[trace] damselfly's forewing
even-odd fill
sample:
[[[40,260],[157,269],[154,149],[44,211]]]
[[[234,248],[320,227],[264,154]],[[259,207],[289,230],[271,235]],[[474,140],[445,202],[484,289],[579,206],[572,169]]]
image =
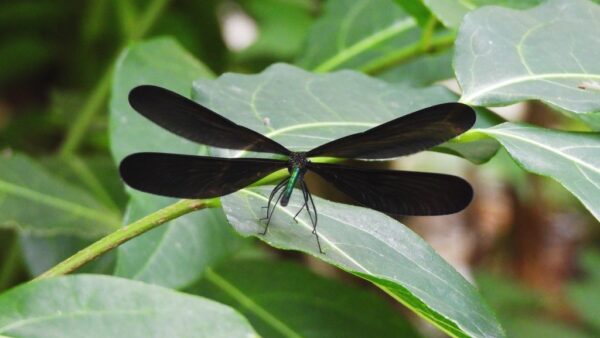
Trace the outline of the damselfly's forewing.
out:
[[[311,163],[306,167],[318,174],[361,205],[394,215],[436,215],[456,212],[467,206],[472,196],[472,189],[467,182],[455,176],[401,171],[360,169],[341,165]],[[131,186],[139,190],[161,195],[183,198],[205,198],[222,196],[242,188],[270,173],[288,166],[286,161],[251,158],[229,159],[199,156],[149,153],[137,153],[124,159],[120,167],[122,178]],[[326,156],[344,158],[373,159],[387,159],[414,153],[442,143],[462,133],[471,127],[475,117],[472,108],[459,103],[446,103],[427,108],[398,118],[363,132],[340,138],[308,151],[306,156]],[[176,134],[196,142],[217,147],[288,155],[292,152],[278,143],[256,132],[237,124],[182,96],[162,88],[153,86],[140,86],[131,91],[129,98],[132,107],[152,121]]]
[[[182,137],[201,144],[222,148],[289,155],[290,151],[278,143],[252,130],[234,123],[209,109],[176,93],[160,87],[147,85],[134,88],[129,95],[130,105],[139,113],[160,126]]]

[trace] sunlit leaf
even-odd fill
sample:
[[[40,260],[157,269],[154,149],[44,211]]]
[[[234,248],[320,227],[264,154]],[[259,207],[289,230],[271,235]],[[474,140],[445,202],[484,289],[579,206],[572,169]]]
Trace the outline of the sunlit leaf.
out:
[[[580,119],[595,129],[600,129],[600,91],[595,87],[600,81],[600,45],[597,39],[600,34],[600,6],[586,0],[550,0],[542,5],[525,11],[520,11],[497,7],[485,7],[470,14],[461,27],[456,43],[455,67],[458,80],[463,90],[462,102],[473,105],[498,106],[531,99],[538,99],[560,108],[570,115]]]

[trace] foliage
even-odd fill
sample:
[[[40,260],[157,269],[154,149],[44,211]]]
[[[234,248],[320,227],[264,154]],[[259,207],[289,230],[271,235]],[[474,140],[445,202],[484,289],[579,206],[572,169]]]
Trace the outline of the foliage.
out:
[[[254,186],[218,199],[203,201],[178,201],[137,192],[120,184],[116,167],[127,154],[146,151],[237,157],[254,155],[243,152],[211,148],[186,141],[145,120],[128,105],[127,93],[138,84],[156,84],[188,96],[238,123],[271,137],[292,150],[305,150],[437,103],[461,101],[477,108],[476,128],[434,149],[438,153],[465,159],[477,173],[502,149],[523,171],[555,179],[583,205],[578,212],[597,223],[600,218],[600,132],[600,70],[599,66],[600,6],[588,0],[509,1],[371,0],[328,0],[322,4],[308,0],[239,1],[240,7],[255,19],[260,37],[244,51],[229,52],[221,40],[218,14],[230,8],[216,0],[188,3],[95,0],[85,4],[66,0],[58,2],[9,1],[0,5],[0,27],[19,34],[0,33],[0,58],[16,65],[0,72],[0,85],[8,94],[7,102],[30,112],[10,117],[8,131],[0,135],[0,234],[17,234],[1,239],[0,289],[16,285],[19,255],[29,274],[43,278],[0,293],[0,336],[207,336],[324,337],[347,336],[418,337],[423,333],[389,303],[399,304],[452,337],[587,336],[600,331],[595,314],[599,260],[596,252],[587,250],[583,264],[586,278],[569,283],[567,296],[584,329],[529,314],[547,310],[542,296],[489,275],[480,275],[481,292],[408,227],[411,220],[397,220],[374,211],[317,197],[320,236],[325,254],[319,254],[305,214],[292,222],[293,210],[300,206],[297,193],[290,202],[291,209],[278,206],[268,235],[258,237],[260,213],[278,173]],[[535,115],[552,115],[561,129],[504,119],[487,108],[538,99],[549,107]],[[303,253],[358,285],[316,275],[306,266],[266,257],[265,247]],[[32,93],[20,99],[20,83],[38,82],[40,88],[56,86],[51,107]],[[460,96],[438,83],[455,76],[462,91]],[[102,255],[81,274],[56,277]],[[67,22],[78,10],[86,13],[81,23]],[[67,40],[58,24],[80,34]],[[6,122],[0,100],[0,131]],[[445,171],[445,163],[433,163],[435,171]],[[103,255],[117,246],[116,255]],[[89,67],[81,65],[89,55]]]

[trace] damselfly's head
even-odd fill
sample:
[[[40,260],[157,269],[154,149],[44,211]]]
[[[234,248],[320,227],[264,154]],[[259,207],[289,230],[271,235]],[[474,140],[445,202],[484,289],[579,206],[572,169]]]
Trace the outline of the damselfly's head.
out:
[[[309,161],[306,155],[306,152],[291,152],[289,156],[288,166],[288,170],[291,172],[293,168],[299,168],[301,172],[302,171],[306,171],[306,167],[309,162]]]

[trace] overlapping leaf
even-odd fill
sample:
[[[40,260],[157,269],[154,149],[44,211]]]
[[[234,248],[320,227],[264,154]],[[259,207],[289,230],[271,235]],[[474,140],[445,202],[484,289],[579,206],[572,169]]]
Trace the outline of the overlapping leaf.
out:
[[[455,67],[458,80],[463,90],[461,101],[471,105],[498,106],[530,99],[538,99],[557,107],[580,119],[595,129],[600,129],[600,92],[597,88],[600,81],[600,44],[598,38],[600,34],[600,6],[586,0],[550,0],[542,5],[525,11],[520,11],[497,7],[484,7],[469,15],[460,29],[456,44]]]

